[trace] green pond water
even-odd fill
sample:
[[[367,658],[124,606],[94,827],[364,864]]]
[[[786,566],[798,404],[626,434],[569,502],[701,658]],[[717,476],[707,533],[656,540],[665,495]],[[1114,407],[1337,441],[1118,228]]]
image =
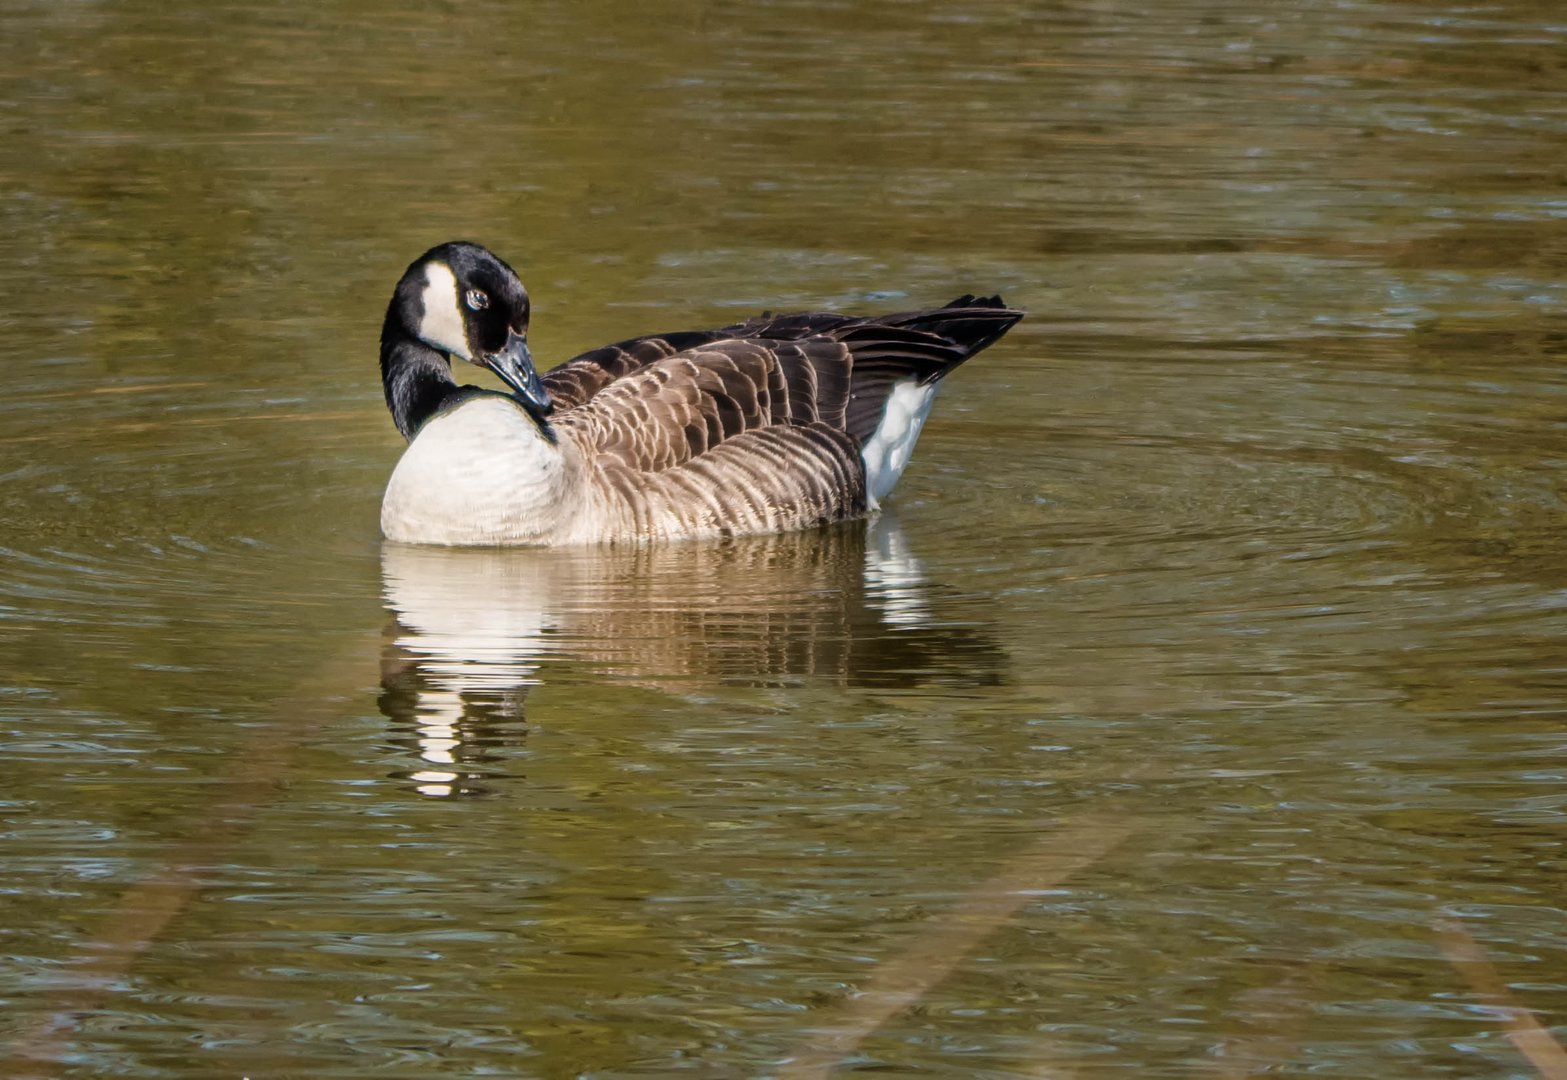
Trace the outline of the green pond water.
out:
[[[0,428],[0,1075],[17,1078],[768,1076],[1493,1078],[1538,1076],[1509,1025],[1567,1026],[1567,89],[1567,9],[1552,1],[1127,2],[503,4],[13,2],[0,3],[0,334],[8,352]],[[796,536],[629,551],[447,551],[382,545],[377,503],[402,446],[381,400],[375,343],[391,285],[420,251],[455,236],[485,242],[519,269],[534,298],[533,352],[544,364],[635,333],[721,325],[764,309],[896,310],[997,291],[1030,318],[949,381],[883,518]]]

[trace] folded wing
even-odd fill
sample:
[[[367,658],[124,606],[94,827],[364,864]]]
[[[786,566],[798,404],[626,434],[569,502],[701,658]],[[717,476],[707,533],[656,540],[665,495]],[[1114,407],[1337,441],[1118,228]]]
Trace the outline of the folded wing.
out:
[[[727,440],[766,426],[820,424],[864,443],[880,421],[893,388],[903,381],[931,384],[999,337],[1022,316],[995,297],[964,296],[941,308],[865,318],[826,313],[763,316],[724,328],[636,338],[584,353],[542,376],[556,406],[555,419],[635,467],[654,471],[675,466],[716,448]]]

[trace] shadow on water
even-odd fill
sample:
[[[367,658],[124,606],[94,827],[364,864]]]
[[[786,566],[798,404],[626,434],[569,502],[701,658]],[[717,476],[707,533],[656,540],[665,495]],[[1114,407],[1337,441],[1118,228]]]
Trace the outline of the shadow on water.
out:
[[[697,695],[712,687],[784,687],[810,682],[873,690],[995,686],[1004,682],[1008,658],[985,626],[939,619],[930,602],[941,586],[930,581],[896,521],[886,517],[807,532],[727,541],[631,548],[535,549],[451,549],[387,544],[381,558],[388,617],[381,667],[381,708],[418,764],[397,774],[428,795],[476,794],[507,773],[506,754],[524,739],[527,696],[558,664],[671,695]]]

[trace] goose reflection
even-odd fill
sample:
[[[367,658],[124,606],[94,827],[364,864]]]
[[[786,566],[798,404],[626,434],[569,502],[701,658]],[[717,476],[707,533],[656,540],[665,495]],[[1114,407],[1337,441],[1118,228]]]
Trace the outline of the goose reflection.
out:
[[[985,628],[938,619],[932,609],[938,595],[894,521],[885,516],[874,523],[854,522],[814,531],[709,543],[699,542],[628,549],[457,549],[387,545],[382,552],[383,587],[390,617],[383,654],[381,707],[417,766],[397,774],[428,796],[476,794],[507,773],[505,760],[524,740],[524,700],[546,671],[563,664],[671,694],[691,694],[717,686],[786,686],[825,680],[847,687],[893,689],[935,685],[975,686],[999,682],[1006,658]]]

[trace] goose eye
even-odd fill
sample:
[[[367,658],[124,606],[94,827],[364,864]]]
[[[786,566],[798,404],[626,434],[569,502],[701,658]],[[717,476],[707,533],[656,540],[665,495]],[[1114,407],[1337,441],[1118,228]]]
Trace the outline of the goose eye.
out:
[[[467,292],[465,296],[465,303],[473,311],[481,311],[486,309],[489,305],[489,299],[486,294],[481,291],[476,289],[472,289]]]

